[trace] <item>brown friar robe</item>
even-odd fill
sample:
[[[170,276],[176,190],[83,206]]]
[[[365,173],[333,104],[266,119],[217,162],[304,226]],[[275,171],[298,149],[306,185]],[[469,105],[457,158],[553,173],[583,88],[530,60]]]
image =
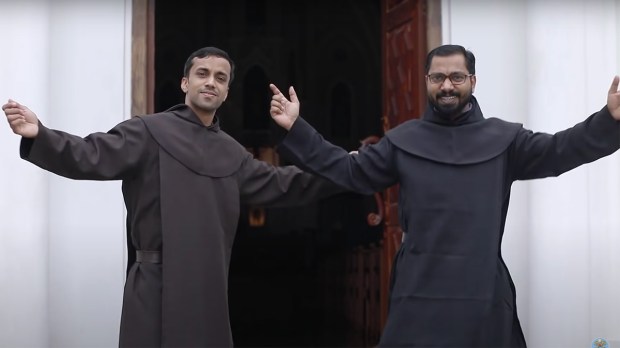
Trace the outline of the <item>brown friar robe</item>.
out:
[[[217,120],[209,127],[204,126],[188,106],[178,105],[162,113],[134,118],[121,123],[106,133],[95,133],[83,138],[41,126],[37,138],[21,140],[20,156],[44,169],[68,178],[83,180],[123,180],[122,189],[127,210],[127,225],[129,258],[120,329],[120,346],[219,347],[232,346],[227,293],[229,264],[241,203],[270,206],[305,203],[337,191],[334,185],[305,173],[294,167],[275,167],[253,158],[244,147],[220,129]],[[136,262],[135,250],[162,252],[162,263]]]

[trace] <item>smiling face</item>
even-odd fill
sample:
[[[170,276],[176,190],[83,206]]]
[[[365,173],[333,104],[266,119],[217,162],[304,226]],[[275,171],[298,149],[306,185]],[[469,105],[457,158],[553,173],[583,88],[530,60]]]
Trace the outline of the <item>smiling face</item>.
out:
[[[475,88],[476,80],[476,75],[466,77],[464,82],[456,85],[447,77],[442,83],[435,83],[427,76],[426,83],[428,99],[437,111],[451,118],[458,116],[470,101]],[[447,56],[433,56],[427,75],[441,74],[448,76],[454,74],[471,75],[466,66],[465,58],[461,53]]]
[[[183,77],[181,83],[182,90],[186,93],[185,102],[196,113],[203,123],[210,126],[216,111],[227,98],[231,71],[231,66],[227,59],[216,56],[208,56],[203,58],[193,58],[193,64],[187,76]]]

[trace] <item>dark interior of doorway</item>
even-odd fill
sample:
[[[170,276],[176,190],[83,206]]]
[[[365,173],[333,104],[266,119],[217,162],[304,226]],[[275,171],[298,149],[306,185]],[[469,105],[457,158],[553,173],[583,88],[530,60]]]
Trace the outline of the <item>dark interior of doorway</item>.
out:
[[[270,96],[268,83],[272,82],[283,88],[294,85],[302,103],[302,114],[324,137],[350,151],[360,147],[360,140],[370,135],[381,135],[380,0],[316,0],[312,1],[260,0],[178,0],[155,2],[155,112],[183,102],[180,86],[183,64],[192,51],[205,46],[216,46],[228,52],[238,67],[227,100],[218,112],[223,129],[255,154],[272,152],[281,134],[268,115]],[[229,294],[230,316],[235,345],[241,347],[348,346],[349,335],[345,302],[346,262],[347,252],[356,246],[378,242],[382,228],[366,225],[366,213],[376,210],[373,198],[350,193],[343,193],[316,203],[301,207],[259,209],[242,206],[230,269]],[[289,164],[276,156],[274,162],[283,165]]]

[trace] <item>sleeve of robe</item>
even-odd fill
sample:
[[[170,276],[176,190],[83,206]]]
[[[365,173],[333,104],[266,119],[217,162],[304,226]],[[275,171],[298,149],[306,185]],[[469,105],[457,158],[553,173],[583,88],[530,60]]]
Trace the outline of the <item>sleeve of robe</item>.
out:
[[[128,178],[139,165],[147,134],[141,120],[133,119],[121,123],[106,133],[93,133],[83,138],[64,132],[50,129],[39,123],[39,134],[34,138],[22,138],[20,146],[20,157],[44,169],[64,177],[80,180],[115,180]]]
[[[328,142],[301,117],[296,120],[277,150],[286,158],[299,167],[326,178],[349,190],[363,194],[372,194],[397,183],[397,172],[393,166],[393,147],[387,138],[383,137],[379,142],[360,149],[358,154],[351,154],[345,150]]]
[[[303,205],[334,194],[345,190],[344,189],[330,181],[303,171],[296,166],[274,166],[266,162],[258,160],[249,154],[244,160],[238,175],[241,199],[244,203],[270,207]]]
[[[603,157],[611,154],[620,148],[620,122],[613,119],[606,106],[600,111],[592,115],[582,122],[570,128],[552,135],[544,133],[536,133],[524,129],[519,132],[515,140],[513,149],[514,163],[513,180],[523,180],[557,176],[583,164],[589,163]]]

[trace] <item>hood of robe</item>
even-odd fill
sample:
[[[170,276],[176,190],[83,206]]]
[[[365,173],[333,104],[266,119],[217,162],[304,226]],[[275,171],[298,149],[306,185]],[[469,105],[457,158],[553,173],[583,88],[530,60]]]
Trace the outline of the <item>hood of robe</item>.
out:
[[[161,113],[145,116],[141,116],[156,142],[170,155],[189,169],[199,175],[213,177],[226,177],[236,172],[240,167],[247,151],[231,137],[220,129],[219,120],[216,116],[211,126],[205,126],[190,107],[184,104],[179,104]],[[184,122],[178,122],[180,118]]]

